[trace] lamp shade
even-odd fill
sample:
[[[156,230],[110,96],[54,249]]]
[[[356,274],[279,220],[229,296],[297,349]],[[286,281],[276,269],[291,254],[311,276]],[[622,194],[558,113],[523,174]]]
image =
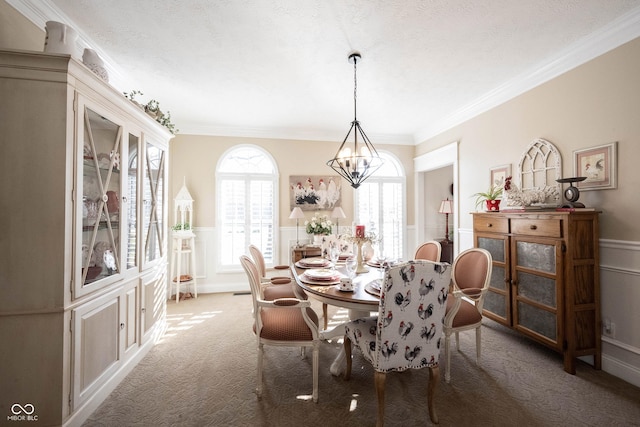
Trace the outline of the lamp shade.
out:
[[[291,212],[289,218],[290,219],[301,219],[305,218],[304,214],[300,207],[295,207]]]
[[[452,200],[447,199],[442,201],[438,212],[442,214],[449,214],[453,213],[453,207]]]
[[[331,214],[331,218],[346,218],[346,216],[344,212],[341,207],[335,207],[332,212]]]

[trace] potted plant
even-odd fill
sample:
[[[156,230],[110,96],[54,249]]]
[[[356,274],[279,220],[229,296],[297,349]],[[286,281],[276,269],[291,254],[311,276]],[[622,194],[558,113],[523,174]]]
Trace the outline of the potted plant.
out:
[[[476,210],[484,203],[487,211],[491,211],[495,212],[499,211],[500,199],[503,193],[504,188],[501,186],[494,186],[492,185],[487,192],[481,192],[471,195],[476,197],[475,204]]]
[[[154,99],[151,100],[145,104],[142,104],[135,99],[137,95],[143,95],[142,91],[134,90],[130,92],[123,92],[123,95],[133,103],[146,112],[146,113],[163,126],[167,128],[174,136],[179,131],[171,121],[171,116],[168,110],[166,114],[160,110],[160,105],[158,101]]]
[[[186,231],[191,230],[190,224],[187,222],[183,222],[185,223],[178,223],[171,227],[173,231],[178,232],[182,232]]]
[[[331,234],[332,230],[332,222],[327,215],[315,215],[309,220],[305,221],[306,231],[308,234],[312,234],[314,237],[314,244],[321,244],[321,240],[323,235],[327,235]]]

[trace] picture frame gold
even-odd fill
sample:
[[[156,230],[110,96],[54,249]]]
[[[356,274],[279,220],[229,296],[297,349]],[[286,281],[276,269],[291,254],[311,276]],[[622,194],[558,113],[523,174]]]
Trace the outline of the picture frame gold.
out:
[[[504,186],[505,181],[507,177],[512,176],[512,168],[511,164],[504,164],[506,165],[495,166],[490,169],[490,187],[500,187]]]
[[[585,176],[586,180],[576,183],[576,187],[581,191],[609,189],[613,189],[617,188],[617,141],[611,143],[573,151],[574,161],[574,176],[579,177]]]

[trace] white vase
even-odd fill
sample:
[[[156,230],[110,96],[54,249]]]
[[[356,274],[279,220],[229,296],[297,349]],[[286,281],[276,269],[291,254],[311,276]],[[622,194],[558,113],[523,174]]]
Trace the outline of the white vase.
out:
[[[323,240],[324,235],[320,235],[316,234],[317,235],[313,235],[313,244],[316,246],[322,246]]]
[[[45,26],[46,34],[44,49],[44,52],[50,53],[67,54],[74,56],[76,55],[76,42],[78,35],[76,31],[71,27],[59,22],[53,21],[47,21]]]
[[[100,57],[94,50],[89,48],[85,48],[82,56],[83,64],[87,67],[104,81],[108,83],[109,79],[108,72],[104,66],[104,62]]]

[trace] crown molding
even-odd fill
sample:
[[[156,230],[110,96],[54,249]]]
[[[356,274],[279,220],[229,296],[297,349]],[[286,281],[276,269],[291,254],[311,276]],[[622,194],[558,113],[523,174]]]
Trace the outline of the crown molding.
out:
[[[344,138],[344,134],[325,130],[297,130],[285,128],[236,127],[208,125],[180,127],[179,134],[202,135],[270,139],[279,139],[308,141],[341,142]],[[412,135],[392,134],[371,134],[370,139],[377,145],[381,144],[394,145],[414,145],[414,141]]]
[[[4,0],[13,7],[35,25],[45,31],[46,21],[55,21],[64,23],[74,28],[78,35],[76,46],[80,55],[77,59],[81,60],[82,53],[85,48],[91,48],[100,56],[109,75],[109,84],[120,91],[128,91],[130,87],[134,87],[135,83],[117,66],[117,62],[112,58],[79,27],[75,23],[72,19],[62,12],[52,3],[48,0]]]
[[[637,8],[611,22],[600,30],[585,37],[572,44],[562,51],[533,67],[528,71],[508,81],[489,92],[440,121],[417,132],[414,136],[414,143],[418,144],[456,126],[509,100],[583,64],[640,36],[640,7]]]

